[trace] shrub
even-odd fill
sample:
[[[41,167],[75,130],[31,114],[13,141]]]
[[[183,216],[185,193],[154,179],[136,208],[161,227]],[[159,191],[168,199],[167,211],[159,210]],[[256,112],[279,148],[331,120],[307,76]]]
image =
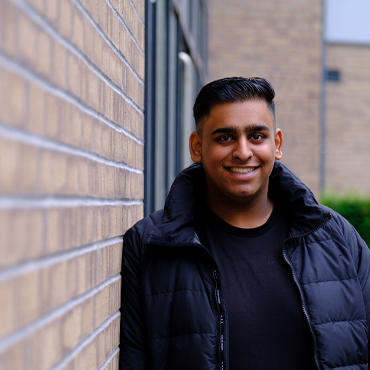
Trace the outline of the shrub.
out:
[[[331,208],[340,214],[348,220],[354,227],[370,248],[370,198],[364,198],[357,195],[352,194],[340,195],[330,193],[332,194],[324,194],[321,198],[321,203]]]

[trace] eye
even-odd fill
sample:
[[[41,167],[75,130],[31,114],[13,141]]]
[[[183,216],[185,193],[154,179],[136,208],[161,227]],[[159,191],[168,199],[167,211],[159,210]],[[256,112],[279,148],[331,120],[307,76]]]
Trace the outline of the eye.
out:
[[[228,142],[232,140],[232,137],[228,135],[224,135],[219,137],[216,139],[220,142]]]
[[[251,139],[257,141],[259,141],[265,138],[265,135],[258,133],[254,133],[256,134],[251,135]]]

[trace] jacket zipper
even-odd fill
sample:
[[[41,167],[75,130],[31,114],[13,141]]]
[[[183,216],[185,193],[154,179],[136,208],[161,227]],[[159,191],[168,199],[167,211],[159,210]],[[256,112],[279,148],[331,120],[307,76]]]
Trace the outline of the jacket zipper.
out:
[[[303,296],[303,292],[301,287],[299,283],[292,265],[288,259],[286,253],[286,249],[285,244],[288,240],[301,237],[306,236],[316,231],[322,227],[329,221],[331,217],[327,219],[321,224],[314,229],[309,232],[303,234],[291,236],[285,239],[284,241],[282,250],[284,259],[290,267],[292,272],[293,279],[299,291],[301,299],[301,303],[303,311],[308,323],[310,331],[312,335],[314,343],[314,359],[318,370],[320,370],[319,361],[318,362],[317,351],[317,344],[316,337],[313,331],[313,330],[308,313],[306,308],[305,303]]]
[[[224,364],[224,316],[221,301],[220,287],[218,274],[216,269],[213,269],[213,278],[215,282],[215,290],[214,292],[215,296],[215,300],[219,318],[218,334],[219,341],[219,345],[218,354],[219,358],[220,370],[225,370],[226,368]],[[181,246],[186,247],[191,247],[200,248],[204,249],[211,258],[216,265],[215,260],[209,252],[207,248],[205,248],[202,244],[185,244]],[[168,247],[169,244],[158,241],[154,243],[148,243],[148,244],[161,246]]]
[[[224,370],[224,319],[221,302],[219,284],[219,280],[216,269],[214,269],[213,272],[213,276],[215,283],[215,299],[219,317],[219,348],[218,350],[220,366],[220,370]]]

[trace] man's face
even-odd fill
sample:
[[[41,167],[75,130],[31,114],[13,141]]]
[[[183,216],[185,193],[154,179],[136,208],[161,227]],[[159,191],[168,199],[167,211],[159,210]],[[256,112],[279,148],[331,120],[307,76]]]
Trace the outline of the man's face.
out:
[[[263,201],[267,199],[269,177],[273,168],[275,158],[281,159],[282,134],[279,129],[274,130],[274,120],[266,102],[262,100],[251,100],[241,102],[220,104],[212,108],[210,114],[206,119],[201,138],[195,131],[190,138],[190,148],[193,161],[198,162],[203,161],[207,185],[207,195],[209,202],[218,201],[231,203],[236,202]]]

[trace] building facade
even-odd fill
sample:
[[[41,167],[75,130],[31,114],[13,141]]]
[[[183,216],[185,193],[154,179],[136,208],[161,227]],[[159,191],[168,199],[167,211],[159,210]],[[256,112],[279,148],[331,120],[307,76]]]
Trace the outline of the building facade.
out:
[[[282,129],[284,138],[283,155],[282,161],[308,185],[316,195],[320,193],[320,140],[322,81],[322,0],[306,1],[285,0],[278,3],[272,0],[260,1],[210,0],[209,29],[209,76],[211,80],[228,76],[263,77],[271,82],[276,92],[276,104],[277,126]]]
[[[120,308],[122,236],[127,228],[143,216],[144,176],[144,89],[145,45],[145,4],[139,0],[64,0],[54,1],[32,0],[0,0],[0,298],[0,370],[118,369]]]
[[[195,128],[191,107],[201,86],[211,80],[228,76],[261,76],[271,81],[276,91],[277,124],[284,132],[284,161],[318,196],[325,187],[344,192],[349,186],[366,193],[369,187],[370,91],[369,46],[323,42],[324,3],[320,0],[285,0],[280,2],[239,0],[0,0],[0,360],[0,370],[49,370],[118,369],[120,305],[121,282],[120,276],[123,233],[139,219],[162,206],[173,180],[180,170],[191,163],[188,151],[188,136]]]
[[[201,87],[208,82],[207,60],[208,52],[208,0],[157,0],[147,2],[146,78],[145,135],[145,193],[144,202],[146,215],[163,207],[167,194],[174,179],[181,170],[192,163],[190,157],[188,146],[188,139],[191,132],[195,130],[195,124],[192,115],[192,109],[195,98]]]
[[[282,162],[303,180],[319,199],[321,191],[343,193],[350,191],[365,196],[370,196],[370,102],[369,97],[370,81],[370,33],[367,20],[370,7],[367,1],[357,0],[354,4],[344,0],[329,0],[301,1],[285,0],[278,3],[269,0],[264,2],[229,0],[209,0],[209,76],[211,80],[228,76],[259,76],[267,78],[275,86],[277,124],[283,131],[284,141]]]
[[[326,192],[347,193],[364,197],[370,197],[370,168],[368,164],[370,156],[370,101],[369,97],[370,75],[369,61],[370,53],[370,29],[368,25],[368,16],[370,12],[370,3],[366,0],[357,0],[350,2],[343,0],[325,0],[325,15],[324,19],[325,27],[324,37],[325,47],[325,97],[326,102],[324,115],[325,119],[325,169],[324,188]]]
[[[326,52],[326,62],[328,73],[326,84],[326,100],[325,113],[326,135],[326,148],[325,188],[327,192],[334,191],[338,193],[344,193],[349,192],[364,196],[370,197],[370,70],[370,44],[340,43],[328,42]]]

